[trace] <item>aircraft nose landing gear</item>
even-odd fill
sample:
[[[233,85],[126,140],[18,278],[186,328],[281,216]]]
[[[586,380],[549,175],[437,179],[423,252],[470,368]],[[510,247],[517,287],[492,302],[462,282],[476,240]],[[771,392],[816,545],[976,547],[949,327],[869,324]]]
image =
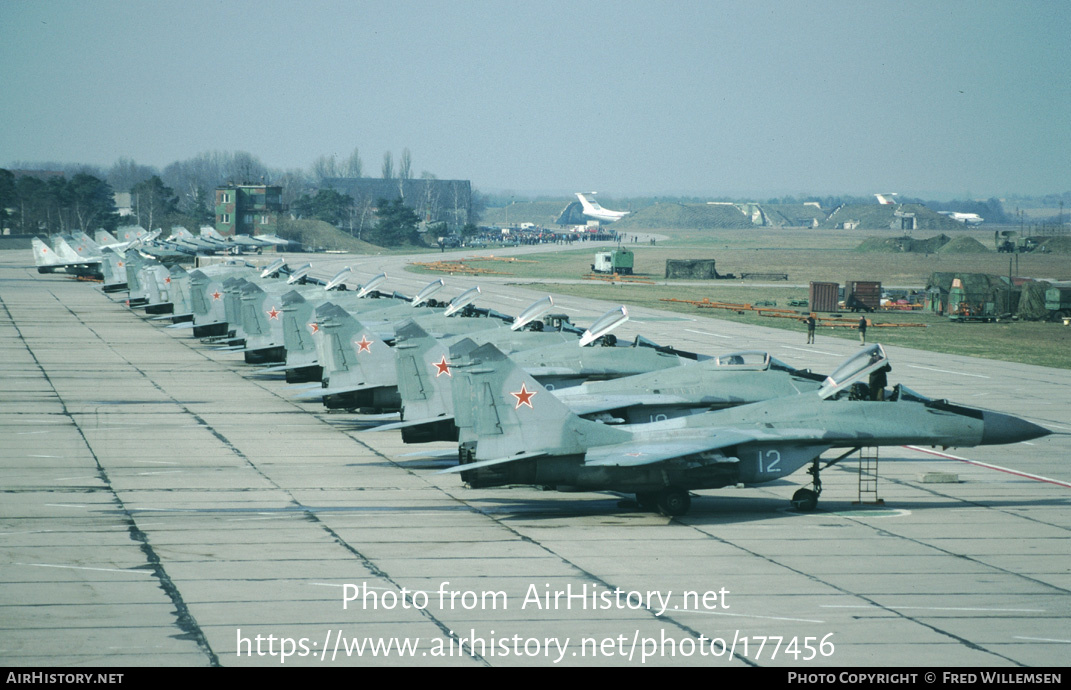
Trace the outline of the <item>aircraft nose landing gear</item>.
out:
[[[816,509],[819,494],[811,489],[801,488],[794,493],[791,502],[792,507],[799,512],[810,512]]]
[[[813,489],[802,488],[797,490],[793,495],[791,502],[792,507],[799,512],[810,512],[816,509],[817,505],[818,499],[822,491],[818,458],[815,458],[812,465],[807,471],[812,477]]]

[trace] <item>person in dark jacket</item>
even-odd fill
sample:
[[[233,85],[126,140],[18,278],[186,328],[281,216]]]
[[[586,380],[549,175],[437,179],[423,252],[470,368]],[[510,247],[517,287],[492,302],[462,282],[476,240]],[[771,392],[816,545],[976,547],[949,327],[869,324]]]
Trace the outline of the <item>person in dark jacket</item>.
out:
[[[884,366],[872,372],[869,377],[869,385],[871,400],[876,401],[884,401],[885,397],[885,388],[888,382],[887,375],[891,370],[891,365],[885,364]]]

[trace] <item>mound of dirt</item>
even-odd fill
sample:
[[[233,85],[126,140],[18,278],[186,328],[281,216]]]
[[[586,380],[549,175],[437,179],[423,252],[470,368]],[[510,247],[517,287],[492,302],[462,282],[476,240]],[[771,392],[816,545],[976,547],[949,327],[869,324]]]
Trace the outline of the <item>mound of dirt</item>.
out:
[[[936,250],[939,253],[988,253],[991,251],[976,239],[972,237],[964,235],[948,242]]]
[[[1060,254],[1071,254],[1071,236],[1057,236],[1044,239],[1034,251],[1039,251]]]
[[[613,224],[614,230],[637,229],[743,229],[754,227],[751,221],[736,205],[724,204],[698,204],[658,203],[634,212]]]
[[[355,238],[339,230],[329,223],[317,220],[295,220],[286,219],[281,220],[276,234],[281,238],[301,243],[306,251],[337,250],[359,253],[376,253],[383,250],[380,247]]]
[[[903,253],[907,252],[918,253],[934,253],[950,242],[951,238],[946,235],[942,234],[928,239],[916,239],[909,236],[893,237],[874,237],[868,238],[856,248],[856,251],[869,252]]]

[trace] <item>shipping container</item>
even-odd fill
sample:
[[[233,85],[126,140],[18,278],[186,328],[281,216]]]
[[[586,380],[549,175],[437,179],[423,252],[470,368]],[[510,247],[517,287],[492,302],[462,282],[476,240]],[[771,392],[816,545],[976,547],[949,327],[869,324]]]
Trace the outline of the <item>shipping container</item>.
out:
[[[837,312],[838,310],[839,283],[815,282],[810,283],[809,295],[810,311]]]
[[[880,308],[881,291],[881,283],[877,281],[856,281],[848,280],[845,286],[845,307],[854,311],[862,310],[871,311]]]

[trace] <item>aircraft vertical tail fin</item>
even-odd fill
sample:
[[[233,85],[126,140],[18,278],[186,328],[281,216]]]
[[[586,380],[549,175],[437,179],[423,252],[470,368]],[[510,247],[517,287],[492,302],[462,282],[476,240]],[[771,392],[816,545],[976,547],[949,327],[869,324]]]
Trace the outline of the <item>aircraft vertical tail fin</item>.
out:
[[[509,457],[521,454],[544,453],[556,455],[583,454],[586,446],[580,442],[588,435],[599,434],[606,441],[619,437],[623,441],[632,437],[628,433],[577,417],[571,410],[491,344],[475,347],[471,340],[465,339],[450,349],[451,361],[457,366],[452,384],[455,423],[459,429],[459,441],[476,441],[475,461]]]
[[[86,260],[61,236],[56,236],[53,241],[53,247],[54,251],[63,262],[77,262]]]
[[[312,305],[298,292],[293,290],[282,295],[283,327],[283,339],[289,362],[292,354],[315,352],[316,348],[313,336],[319,331],[319,326],[314,318]]]
[[[102,228],[97,230],[95,234],[95,238],[97,243],[102,246],[112,245],[116,245],[120,244],[119,240],[112,235],[106,230]]]
[[[187,315],[192,314],[192,307],[190,301],[190,280],[189,273],[178,264],[174,264],[169,269],[172,301],[175,315]]]
[[[331,387],[336,387],[340,376],[345,372],[349,372],[347,382],[362,388],[396,385],[394,357],[391,348],[355,317],[336,305],[326,303],[316,310],[324,337],[320,360],[324,370],[324,378],[331,381]]]
[[[262,306],[267,293],[258,285],[250,282],[242,286],[239,293],[240,305],[239,317],[242,330],[248,336],[266,334],[270,328],[268,321],[273,318],[278,319],[282,315],[273,305],[266,311]]]
[[[80,230],[72,233],[72,237],[79,243],[80,249],[80,253],[84,255],[99,255],[101,251],[101,246],[87,234]]]
[[[36,237],[31,240],[35,264],[39,269],[57,265],[61,262],[55,251],[49,248],[43,241]]]
[[[397,328],[395,345],[397,384],[402,403],[404,418],[408,420],[427,419],[449,417],[453,415],[452,382],[453,375],[448,348],[440,341],[436,340],[412,320],[408,320]]]
[[[101,265],[103,276],[103,289],[108,292],[120,290],[126,286],[125,258],[122,254],[109,248],[104,248],[102,251],[102,261]]]

